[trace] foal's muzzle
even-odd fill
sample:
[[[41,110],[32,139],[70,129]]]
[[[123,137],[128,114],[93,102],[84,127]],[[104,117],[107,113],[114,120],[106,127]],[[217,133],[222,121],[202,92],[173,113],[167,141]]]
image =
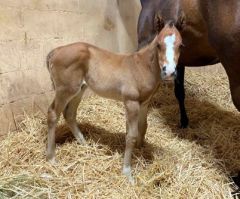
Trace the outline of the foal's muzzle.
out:
[[[172,81],[176,79],[177,75],[177,71],[176,70],[173,72],[169,74],[166,73],[166,67],[163,67],[162,71],[161,72],[161,77],[163,81]]]

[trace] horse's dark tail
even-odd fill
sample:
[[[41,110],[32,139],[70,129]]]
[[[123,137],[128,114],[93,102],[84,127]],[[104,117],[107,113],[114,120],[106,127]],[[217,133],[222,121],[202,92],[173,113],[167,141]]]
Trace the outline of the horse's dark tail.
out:
[[[55,87],[51,74],[51,73],[50,69],[51,71],[50,66],[51,68],[51,63],[50,62],[52,61],[50,61],[52,57],[54,54],[54,50],[53,50],[49,52],[46,58],[46,65],[48,70],[50,74],[51,82],[52,80],[52,86],[54,90],[55,88]]]

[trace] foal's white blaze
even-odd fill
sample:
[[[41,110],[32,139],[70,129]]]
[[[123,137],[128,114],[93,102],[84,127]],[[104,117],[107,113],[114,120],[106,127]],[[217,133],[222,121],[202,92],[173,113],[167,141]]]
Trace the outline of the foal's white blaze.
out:
[[[176,65],[176,64],[174,60],[174,45],[176,38],[175,34],[171,34],[173,35],[167,36],[164,38],[164,42],[166,46],[166,59],[167,63],[164,63],[164,66],[166,66],[166,71],[167,75],[169,75],[173,73],[174,71],[175,73]]]

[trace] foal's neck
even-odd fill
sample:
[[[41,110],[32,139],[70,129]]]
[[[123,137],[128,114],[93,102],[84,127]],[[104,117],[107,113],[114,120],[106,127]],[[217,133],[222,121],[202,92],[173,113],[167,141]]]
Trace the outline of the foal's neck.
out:
[[[155,71],[160,69],[158,60],[157,51],[157,43],[154,38],[154,40],[152,42],[145,47],[139,51],[137,52],[139,53],[146,64],[147,65],[153,70]]]

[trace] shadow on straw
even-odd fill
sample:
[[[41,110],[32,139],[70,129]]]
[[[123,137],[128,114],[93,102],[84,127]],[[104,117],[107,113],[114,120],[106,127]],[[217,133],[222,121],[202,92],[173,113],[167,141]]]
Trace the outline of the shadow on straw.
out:
[[[109,155],[112,153],[116,152],[120,153],[124,153],[125,147],[125,133],[111,132],[110,132],[103,128],[98,126],[94,126],[93,124],[85,123],[81,123],[83,124],[79,124],[79,128],[80,128],[84,136],[87,140],[91,140],[96,143],[109,147],[108,153],[111,153],[107,155]],[[143,147],[140,149],[135,149],[134,154],[138,157],[142,156],[148,163],[152,163],[154,158],[153,153],[158,147],[152,144],[145,142]],[[56,143],[61,144],[68,142],[76,141],[73,135],[68,128],[67,125],[61,125],[57,128],[56,133]]]
[[[157,93],[153,100],[152,105],[153,109],[157,109],[160,116],[163,120],[166,125],[171,128],[172,132],[181,139],[185,139],[198,144],[211,151],[216,159],[223,163],[225,167],[227,171],[227,176],[236,175],[240,169],[240,135],[239,137],[240,129],[240,115],[236,112],[225,109],[217,105],[212,102],[205,100],[199,99],[199,95],[203,95],[207,96],[207,94],[201,92],[196,95],[187,90],[186,99],[186,106],[187,112],[189,119],[189,127],[186,129],[179,129],[179,111],[178,104],[173,92],[166,92],[162,92]],[[238,185],[240,188],[240,182]]]

